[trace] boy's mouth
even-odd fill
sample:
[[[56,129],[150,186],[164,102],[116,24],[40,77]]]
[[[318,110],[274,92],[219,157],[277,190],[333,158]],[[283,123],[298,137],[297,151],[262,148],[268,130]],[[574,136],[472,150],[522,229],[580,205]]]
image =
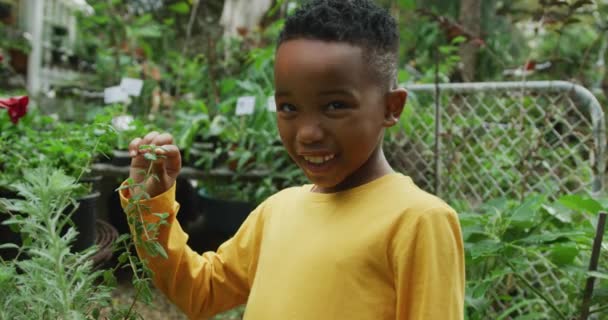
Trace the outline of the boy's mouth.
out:
[[[331,160],[335,160],[336,156],[335,154],[328,154],[330,155],[314,156],[302,156],[303,161],[302,162],[304,169],[311,174],[321,174],[326,172],[330,169],[333,162],[335,162]]]
[[[319,165],[329,161],[335,157],[334,153],[330,155],[320,156],[303,156],[304,160],[313,164]]]

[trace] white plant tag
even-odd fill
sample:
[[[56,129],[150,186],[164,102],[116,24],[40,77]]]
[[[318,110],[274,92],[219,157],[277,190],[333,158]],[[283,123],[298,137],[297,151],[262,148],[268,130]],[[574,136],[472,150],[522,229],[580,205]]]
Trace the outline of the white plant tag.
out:
[[[143,80],[139,79],[131,78],[122,78],[120,85],[121,88],[129,95],[138,97],[141,93],[143,86]]]
[[[122,115],[115,117],[112,119],[112,123],[113,127],[119,131],[123,131],[128,130],[133,128],[134,127],[130,124],[133,122],[134,118],[130,115]]]
[[[128,101],[129,98],[127,93],[124,91],[122,87],[118,86],[113,86],[115,87],[109,87],[104,89],[104,102],[107,104],[115,103],[124,102]]]
[[[255,102],[256,98],[253,96],[242,96],[244,97],[239,97],[238,101],[237,99],[236,114],[237,116],[248,115],[250,115],[254,113],[255,107]]]
[[[276,112],[276,104],[275,97],[273,96],[269,96],[267,102],[267,110],[271,112]]]

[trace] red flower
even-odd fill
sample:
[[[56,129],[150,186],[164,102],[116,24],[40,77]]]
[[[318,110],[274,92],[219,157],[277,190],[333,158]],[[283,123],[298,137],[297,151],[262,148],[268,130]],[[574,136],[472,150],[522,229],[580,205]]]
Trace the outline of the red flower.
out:
[[[29,102],[29,98],[26,96],[19,97],[14,97],[6,99],[0,99],[0,108],[6,108],[8,112],[10,118],[13,123],[16,124],[18,123],[19,119],[25,115],[27,111],[27,106]]]

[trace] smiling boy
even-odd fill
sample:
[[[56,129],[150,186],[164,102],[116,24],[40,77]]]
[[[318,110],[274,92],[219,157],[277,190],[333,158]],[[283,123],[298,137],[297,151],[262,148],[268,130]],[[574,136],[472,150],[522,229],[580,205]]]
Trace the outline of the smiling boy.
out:
[[[138,171],[149,166],[138,147],[143,144],[163,145],[166,158],[153,164],[159,180],[148,183],[146,190],[153,198],[145,202],[155,212],[170,212],[169,225],[161,229],[160,241],[169,255],[168,259],[147,257],[157,286],[192,319],[204,318],[246,302],[245,320],[302,319],[462,319],[464,299],[464,263],[462,239],[457,215],[444,201],[421,190],[405,175],[394,172],[384,156],[382,145],[385,129],[396,124],[405,104],[407,92],[396,85],[398,38],[396,23],[387,12],[368,0],[315,0],[304,5],[288,18],[278,42],[275,66],[275,81],[278,129],[283,143],[290,156],[304,172],[312,184],[283,190],[267,199],[252,212],[235,235],[216,251],[200,255],[186,246],[187,237],[175,217],[180,206],[175,201],[175,180],[181,168],[180,154],[170,135],[153,132],[131,142],[132,161],[130,177],[137,181],[143,180]],[[129,190],[121,192],[123,207],[128,202]]]

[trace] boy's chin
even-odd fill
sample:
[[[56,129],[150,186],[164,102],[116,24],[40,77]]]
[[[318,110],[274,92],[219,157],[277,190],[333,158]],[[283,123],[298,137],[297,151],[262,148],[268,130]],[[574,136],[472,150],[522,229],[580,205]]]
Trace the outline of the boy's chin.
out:
[[[315,190],[318,191],[322,190],[324,192],[334,192],[339,190],[336,190],[343,181],[344,180],[334,176],[323,176],[306,174],[310,182],[315,185]]]

